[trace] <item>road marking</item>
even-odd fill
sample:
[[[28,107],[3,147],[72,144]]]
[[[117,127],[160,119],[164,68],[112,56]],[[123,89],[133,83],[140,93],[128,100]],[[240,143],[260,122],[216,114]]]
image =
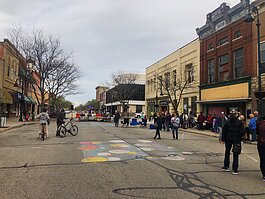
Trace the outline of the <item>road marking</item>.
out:
[[[257,160],[251,156],[249,155],[247,155],[249,158],[256,162],[258,162],[258,160]]]

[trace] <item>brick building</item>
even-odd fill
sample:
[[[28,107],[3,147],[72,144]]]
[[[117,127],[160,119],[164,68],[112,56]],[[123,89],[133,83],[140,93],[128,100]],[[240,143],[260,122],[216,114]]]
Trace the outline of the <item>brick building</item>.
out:
[[[233,110],[239,111],[243,114],[246,115],[252,111],[252,90],[251,88],[253,72],[256,67],[253,63],[252,24],[243,22],[249,7],[249,0],[241,0],[238,4],[231,8],[225,3],[221,4],[217,9],[207,15],[207,19],[205,25],[197,29],[197,33],[200,39],[200,47],[201,51],[200,60],[200,100],[197,102],[201,104],[203,112],[207,114],[218,114],[223,111],[228,114]]]

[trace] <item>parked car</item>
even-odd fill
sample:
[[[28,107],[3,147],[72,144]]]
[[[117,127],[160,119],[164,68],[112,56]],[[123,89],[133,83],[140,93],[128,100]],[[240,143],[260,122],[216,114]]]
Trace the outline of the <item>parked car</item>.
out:
[[[140,118],[140,117],[145,115],[145,113],[143,112],[139,113],[135,113],[135,118]]]

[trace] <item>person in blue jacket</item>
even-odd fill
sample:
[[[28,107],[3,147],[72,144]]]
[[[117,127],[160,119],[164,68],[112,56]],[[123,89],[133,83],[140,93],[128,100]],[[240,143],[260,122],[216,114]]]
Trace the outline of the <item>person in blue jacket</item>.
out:
[[[252,136],[252,140],[250,141],[256,141],[256,136],[257,138],[256,133],[256,123],[259,115],[258,111],[256,111],[252,114],[250,114],[250,118],[251,118],[249,123],[248,125],[250,132]]]

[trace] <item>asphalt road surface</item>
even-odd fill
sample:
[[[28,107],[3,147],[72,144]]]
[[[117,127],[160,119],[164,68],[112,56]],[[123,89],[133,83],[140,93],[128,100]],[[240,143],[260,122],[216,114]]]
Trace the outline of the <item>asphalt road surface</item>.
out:
[[[64,138],[55,137],[55,122],[49,126],[49,139],[43,141],[36,139],[38,134],[38,125],[30,125],[8,131],[0,134],[0,199],[7,199],[38,199],[69,199],[84,199],[89,198],[102,199],[151,198],[178,198],[182,199],[191,198],[265,198],[265,186],[259,168],[259,160],[255,144],[244,144],[240,160],[239,175],[234,175],[230,172],[222,172],[224,153],[224,145],[219,143],[216,138],[190,133],[180,133],[179,140],[172,140],[171,132],[161,132],[162,140],[153,140],[154,130],[139,128],[116,128],[112,123],[94,122],[78,122],[79,131],[78,135],[73,137],[69,134]]]

